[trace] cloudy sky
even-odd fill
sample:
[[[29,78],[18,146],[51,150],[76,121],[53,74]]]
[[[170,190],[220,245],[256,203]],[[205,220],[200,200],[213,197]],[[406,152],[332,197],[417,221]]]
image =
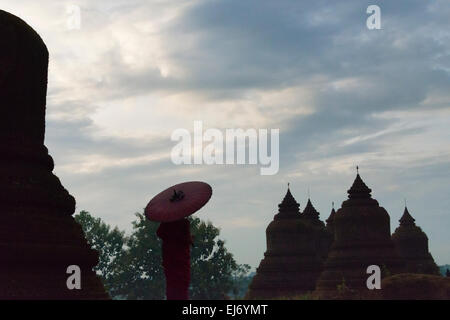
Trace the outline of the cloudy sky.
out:
[[[112,224],[129,231],[135,212],[141,211],[155,194],[173,184],[190,180],[202,180],[210,183],[214,191],[212,199],[198,215],[220,227],[222,237],[239,262],[257,266],[265,250],[265,231],[286,191],[287,181],[302,209],[306,204],[309,188],[312,201],[324,220],[329,216],[332,200],[339,207],[355,177],[355,166],[359,164],[361,176],[373,191],[373,195],[390,214],[392,231],[397,227],[406,197],[410,212],[429,237],[431,252],[438,264],[450,263],[450,143],[450,5],[448,0],[369,1],[353,0],[339,1],[189,0],[112,0],[108,1],[0,0],[0,8],[21,17],[40,33],[50,50],[46,143],[56,163],[55,172],[77,201],[77,210],[86,210]],[[192,131],[195,120],[202,120],[205,128],[280,129],[280,170],[275,176],[261,176],[258,165],[173,165],[169,154],[176,143],[170,140],[171,133],[180,127]],[[375,3],[381,7],[381,31],[366,28],[367,6]],[[80,7],[81,27],[73,29],[73,6]]]

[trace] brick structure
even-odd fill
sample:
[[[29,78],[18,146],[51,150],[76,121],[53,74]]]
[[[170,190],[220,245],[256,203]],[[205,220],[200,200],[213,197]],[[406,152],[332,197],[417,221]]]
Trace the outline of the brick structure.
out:
[[[98,261],[98,253],[90,248],[85,239],[80,225],[76,223],[72,216],[75,210],[75,200],[61,184],[59,179],[52,172],[54,165],[53,161],[44,145],[47,80],[47,72],[49,55],[45,44],[36,32],[22,20],[0,9],[0,146],[1,150],[0,185],[0,299],[103,299],[108,298],[101,282],[92,270]],[[78,265],[81,270],[81,289],[68,290],[66,283],[69,276],[66,272],[69,265]]]
[[[408,211],[407,207],[405,207],[403,215],[399,221],[400,225],[395,231],[392,236],[392,239],[399,255],[405,262],[405,271],[409,273],[415,273],[440,275],[439,269],[436,264],[428,248],[428,238],[421,228],[415,224],[415,220]]]
[[[274,216],[274,220],[269,224],[266,230],[267,249],[249,288],[247,297],[251,299],[284,298],[298,296],[314,290],[317,278],[319,276],[330,241],[329,235],[326,231],[323,222],[319,220],[319,215],[309,200],[304,213],[300,213],[298,204],[288,189],[285,197],[279,205],[279,212]]]

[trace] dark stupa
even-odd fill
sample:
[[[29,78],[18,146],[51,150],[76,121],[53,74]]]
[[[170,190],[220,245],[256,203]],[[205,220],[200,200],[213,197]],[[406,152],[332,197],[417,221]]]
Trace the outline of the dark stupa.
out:
[[[279,204],[279,212],[274,216],[274,220],[269,224],[266,230],[267,248],[263,258],[249,287],[247,298],[253,299],[284,298],[298,296],[314,290],[316,281],[323,265],[324,241],[320,238],[321,234],[318,230],[324,229],[323,223],[318,218],[318,214],[311,204],[306,218],[300,213],[298,204],[288,189],[283,201]]]
[[[22,20],[0,9],[0,143],[1,147],[0,186],[0,299],[99,299],[108,298],[100,281],[92,270],[98,261],[97,251],[91,250],[85,239],[80,225],[76,223],[72,215],[75,209],[75,200],[64,188],[57,177],[52,172],[54,164],[44,144],[48,56],[47,48],[37,33]],[[81,289],[68,289],[66,282],[73,272],[67,273],[67,268],[73,264],[81,269]]]
[[[358,173],[352,186],[348,191],[349,199],[343,202],[341,208],[335,213],[333,221],[334,227],[334,241],[322,273],[317,283],[315,294],[320,298],[332,298],[337,297],[340,289],[344,287],[359,294],[364,294],[369,291],[366,285],[367,277],[367,267],[371,265],[378,265],[385,275],[399,273],[402,269],[402,263],[397,254],[390,233],[390,219],[386,210],[379,206],[378,202],[371,197],[371,190],[365,184]]]
[[[406,206],[405,205],[404,213],[400,220],[400,226],[397,228],[392,236],[392,239],[399,255],[405,262],[405,271],[409,273],[418,273],[440,275],[439,269],[435,263],[433,258],[428,249],[428,237],[422,230],[420,227],[416,226],[414,218],[410,214]]]

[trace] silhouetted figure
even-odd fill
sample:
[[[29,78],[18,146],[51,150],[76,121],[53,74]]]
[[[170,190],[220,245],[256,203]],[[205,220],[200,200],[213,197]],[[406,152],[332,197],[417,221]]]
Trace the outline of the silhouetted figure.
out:
[[[405,262],[405,271],[409,273],[429,274],[440,275],[439,269],[434,260],[428,248],[428,237],[422,230],[420,227],[416,226],[414,218],[410,214],[406,206],[405,207],[404,212],[400,220],[399,219],[400,225],[395,231],[392,236],[393,241],[400,256]]]
[[[450,271],[447,267],[446,273],[446,277],[450,277]]]
[[[172,222],[165,222],[161,223],[157,231],[157,235],[162,239],[162,255],[164,271],[166,279],[166,292],[167,300],[187,300],[189,299],[190,267],[190,245],[192,244],[192,240],[190,232],[190,224],[188,219],[182,219]]]
[[[72,216],[75,210],[75,200],[61,184],[60,180],[52,172],[54,164],[44,144],[45,126],[45,113],[47,86],[47,74],[49,54],[44,43],[37,33],[21,19],[0,9],[0,191],[0,299],[101,299],[108,298],[101,282],[92,269],[98,262],[98,253],[89,247],[80,225],[76,223]],[[76,288],[78,277],[81,288]],[[69,266],[76,266],[73,272]]]

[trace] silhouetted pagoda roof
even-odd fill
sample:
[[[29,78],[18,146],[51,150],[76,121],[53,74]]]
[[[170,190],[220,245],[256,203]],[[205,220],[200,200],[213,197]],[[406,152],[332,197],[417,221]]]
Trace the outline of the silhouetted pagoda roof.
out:
[[[400,222],[400,226],[415,226],[415,220],[410,214],[406,206],[405,207],[404,212],[402,216],[399,221]]]
[[[306,206],[303,212],[303,217],[307,218],[307,219],[319,221],[319,212],[315,209],[310,200],[309,198]]]
[[[326,220],[327,225],[332,225],[334,220],[334,215],[335,217],[336,212],[334,208],[334,205],[333,207],[329,217]]]
[[[281,203],[278,205],[279,209],[278,214],[274,217],[278,218],[282,218],[299,217],[300,214],[299,207],[300,206],[292,195],[288,185],[288,189],[286,194]]]
[[[350,189],[347,191],[350,199],[367,199],[371,198],[371,194],[372,190],[364,183],[359,174],[358,172],[357,175]]]

